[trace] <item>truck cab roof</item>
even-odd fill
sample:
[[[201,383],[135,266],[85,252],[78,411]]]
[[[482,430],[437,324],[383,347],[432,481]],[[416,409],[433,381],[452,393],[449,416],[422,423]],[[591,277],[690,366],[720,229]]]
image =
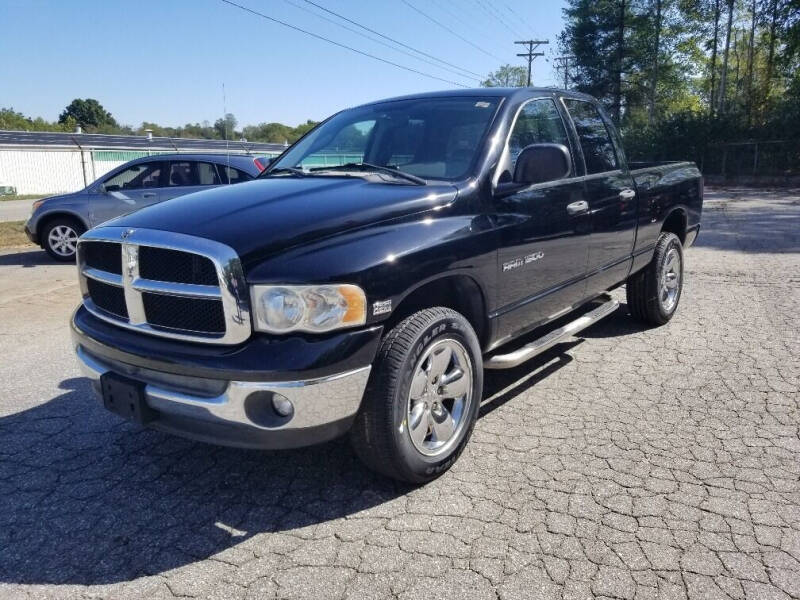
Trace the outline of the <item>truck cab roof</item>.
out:
[[[597,102],[592,96],[574,91],[551,87],[529,87],[517,88],[485,87],[435,91],[401,96],[365,103],[360,106],[405,100],[450,97],[472,97],[476,96],[489,97],[497,97],[521,100],[533,97],[552,96],[563,96],[588,101]]]

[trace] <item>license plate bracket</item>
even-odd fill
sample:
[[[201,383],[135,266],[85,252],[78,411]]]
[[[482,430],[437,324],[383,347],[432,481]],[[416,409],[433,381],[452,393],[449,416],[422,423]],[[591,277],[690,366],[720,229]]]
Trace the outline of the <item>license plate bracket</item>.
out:
[[[122,376],[112,372],[108,372],[102,375],[100,380],[104,407],[108,410],[126,419],[143,425],[155,419],[157,412],[147,405],[145,394],[145,383]]]

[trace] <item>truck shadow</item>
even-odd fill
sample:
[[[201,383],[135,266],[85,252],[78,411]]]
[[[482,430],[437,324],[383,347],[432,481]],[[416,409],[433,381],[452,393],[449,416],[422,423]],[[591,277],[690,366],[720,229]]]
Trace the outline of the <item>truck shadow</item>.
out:
[[[49,402],[0,419],[0,563],[0,582],[23,584],[101,584],[128,581],[140,576],[159,573],[204,559],[232,547],[247,548],[249,544],[268,544],[277,551],[291,552],[297,537],[256,536],[261,533],[290,531],[296,536],[329,520],[346,517],[393,500],[414,489],[374,474],[362,466],[343,439],[312,448],[278,452],[252,451],[218,447],[189,441],[133,426],[104,411],[96,401],[85,377],[62,381],[62,393]]]
[[[402,496],[415,489],[372,473],[360,464],[344,439],[305,449],[269,452],[224,448],[189,441],[129,424],[100,408],[86,378],[72,378],[60,383],[61,393],[49,402],[0,419],[0,549],[0,582],[19,584],[68,584],[91,585],[117,583],[164,572],[205,559],[231,548],[290,554],[301,537],[309,537],[328,521],[349,516],[352,524],[364,510],[387,504],[386,515],[403,512]],[[487,373],[481,418],[574,360],[565,352],[583,341],[577,340],[559,345],[515,369]]]
[[[38,249],[29,251],[11,252],[0,255],[0,266],[20,266],[28,268],[45,265],[59,265],[59,263],[50,258],[44,250]]]
[[[620,306],[615,312],[582,331],[578,335],[583,338],[591,339],[604,338],[617,338],[623,336],[641,333],[652,327],[637,321],[629,314],[626,302],[620,302]]]
[[[569,364],[574,359],[566,352],[584,342],[583,338],[557,344],[547,351],[512,369],[496,370],[486,370],[484,374],[484,381],[483,402],[480,409],[479,418],[483,417],[497,409],[527,390]]]

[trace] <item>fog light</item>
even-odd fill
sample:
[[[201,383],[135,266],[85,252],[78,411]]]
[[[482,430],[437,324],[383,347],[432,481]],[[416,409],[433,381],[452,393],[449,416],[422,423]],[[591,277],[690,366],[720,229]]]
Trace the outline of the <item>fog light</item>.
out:
[[[272,405],[275,412],[282,417],[288,417],[292,415],[294,410],[293,405],[290,400],[280,394],[274,393],[272,399]]]

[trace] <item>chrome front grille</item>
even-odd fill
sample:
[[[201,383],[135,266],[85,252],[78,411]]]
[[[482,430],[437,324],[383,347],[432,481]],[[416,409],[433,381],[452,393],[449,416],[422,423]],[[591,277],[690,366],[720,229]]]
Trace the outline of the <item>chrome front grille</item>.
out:
[[[127,328],[162,337],[209,343],[234,344],[246,340],[251,332],[251,327],[247,288],[238,256],[230,247],[207,239],[155,230],[103,227],[87,232],[78,242],[78,262],[81,290],[85,307],[98,317]]]

